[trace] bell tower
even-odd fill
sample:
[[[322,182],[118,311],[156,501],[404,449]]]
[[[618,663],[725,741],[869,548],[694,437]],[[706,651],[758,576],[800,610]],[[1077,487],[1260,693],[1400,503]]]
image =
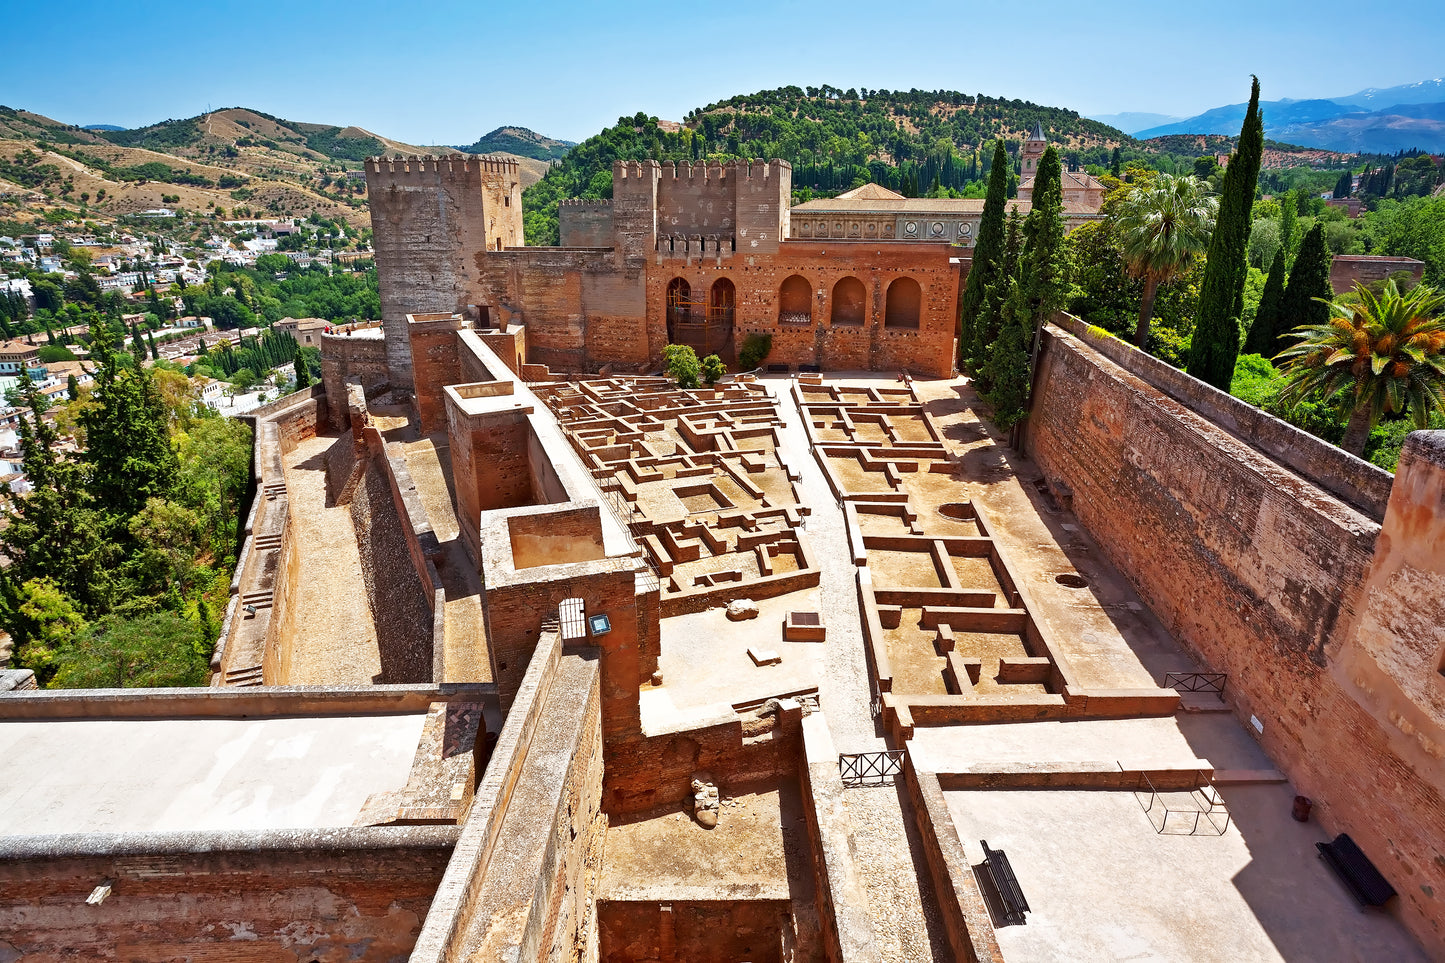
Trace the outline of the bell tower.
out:
[[[1025,142],[1021,156],[1022,169],[1020,177],[1021,181],[1032,179],[1037,173],[1038,164],[1047,148],[1048,143],[1040,122],[1036,121],[1034,128]]]

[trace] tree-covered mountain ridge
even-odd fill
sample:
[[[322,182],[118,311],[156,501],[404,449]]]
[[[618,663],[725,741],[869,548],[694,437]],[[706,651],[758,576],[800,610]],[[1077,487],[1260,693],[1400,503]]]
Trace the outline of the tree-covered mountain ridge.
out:
[[[610,197],[610,173],[613,160],[725,160],[743,158],[781,158],[792,163],[794,188],[805,196],[834,194],[870,180],[910,195],[929,193],[982,196],[982,183],[992,157],[986,146],[1001,138],[1014,162],[1024,139],[1037,123],[1070,164],[1108,164],[1116,147],[1128,154],[1141,151],[1137,141],[1115,128],[1080,116],[1077,111],[1019,100],[945,90],[844,89],[825,85],[807,88],[791,86],[740,95],[689,111],[680,124],[638,112],[574,147],[525,193],[528,244],[557,244],[556,208],[563,197]]]

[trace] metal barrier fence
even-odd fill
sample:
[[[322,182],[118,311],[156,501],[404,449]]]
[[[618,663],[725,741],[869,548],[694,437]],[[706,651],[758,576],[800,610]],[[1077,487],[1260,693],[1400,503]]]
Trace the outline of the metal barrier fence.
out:
[[[1217,694],[1222,698],[1227,679],[1226,673],[1200,672],[1168,672],[1165,677],[1164,688],[1173,688],[1178,691],[1201,692],[1209,692]]]
[[[1202,771],[1196,771],[1196,787],[1188,790],[1158,790],[1147,773],[1141,773],[1142,784],[1135,792],[1136,797],[1157,834],[1180,835],[1201,835],[1201,816],[1204,824],[1203,834],[1222,836],[1227,832],[1231,821],[1231,814],[1209,775]]]
[[[886,750],[879,752],[871,752],[839,755],[839,765],[840,777],[845,786],[856,786],[868,784],[871,780],[880,785],[903,772],[903,761],[906,750]]]

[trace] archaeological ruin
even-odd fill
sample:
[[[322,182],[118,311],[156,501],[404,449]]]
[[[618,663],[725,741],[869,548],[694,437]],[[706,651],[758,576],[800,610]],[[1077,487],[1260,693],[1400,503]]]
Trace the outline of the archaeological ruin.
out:
[[[1113,960],[1428,960],[1445,952],[1445,432],[1412,434],[1393,477],[1062,313],[1044,330],[1031,415],[1012,447],[953,362],[956,301],[970,262],[956,225],[935,240],[868,232],[796,236],[787,163],[618,164],[612,201],[563,205],[561,248],[523,247],[516,165],[457,155],[367,162],[384,319],[321,334],[324,381],[255,411],[254,495],[209,689],[0,691],[0,961],[138,960],[688,963]],[[758,333],[773,339],[762,368],[687,391],[658,374],[663,346],[683,342],[729,361]]]

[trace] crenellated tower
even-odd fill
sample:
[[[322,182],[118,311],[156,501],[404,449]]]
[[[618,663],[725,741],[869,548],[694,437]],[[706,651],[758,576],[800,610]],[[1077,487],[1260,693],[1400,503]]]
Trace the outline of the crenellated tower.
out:
[[[522,246],[523,242],[520,171],[515,159],[458,154],[368,159],[365,164],[389,371],[392,387],[409,392],[413,383],[406,315],[461,312],[473,300],[478,278],[476,252]]]

